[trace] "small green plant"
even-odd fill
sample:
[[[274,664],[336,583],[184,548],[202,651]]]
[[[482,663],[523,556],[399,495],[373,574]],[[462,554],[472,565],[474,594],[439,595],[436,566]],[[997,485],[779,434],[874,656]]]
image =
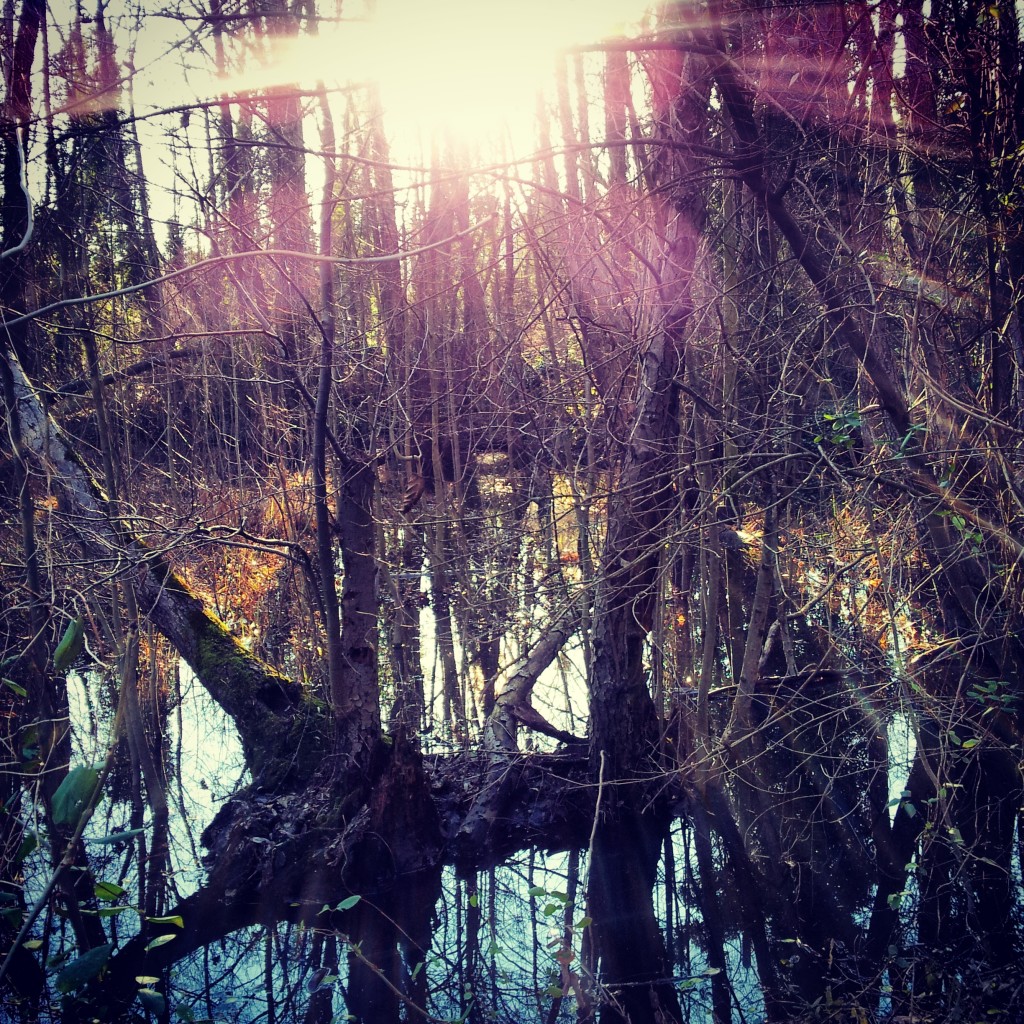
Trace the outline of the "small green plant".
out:
[[[679,981],[677,985],[680,991],[688,991],[698,987],[712,977],[721,973],[721,968],[709,967],[697,975],[685,978]]]
[[[823,433],[818,435],[814,438],[814,443],[820,444],[827,440],[834,446],[848,450],[852,448],[854,443],[854,432],[860,429],[862,425],[862,416],[858,409],[835,413],[823,413],[823,419],[830,429],[830,435],[827,439]]]
[[[989,715],[997,711],[1009,712],[1014,710],[1017,704],[1017,696],[1010,691],[1008,683],[1003,680],[989,679],[973,685],[968,691],[968,697],[984,706],[983,715]]]
[[[532,900],[537,900],[540,913],[548,924],[548,936],[545,946],[547,953],[552,958],[541,994],[552,999],[562,999],[570,990],[578,994],[579,978],[572,965],[575,959],[574,940],[578,932],[592,925],[592,919],[586,915],[575,918],[573,902],[565,891],[557,889],[548,889],[542,886],[533,886],[527,891]],[[558,919],[564,916],[564,925]]]
[[[971,524],[969,524],[965,517],[956,513],[948,513],[950,523],[966,543],[970,544],[976,552],[979,548],[984,538],[982,533]]]
[[[917,808],[910,799],[912,795],[910,790],[903,790],[899,796],[889,801],[888,808],[902,808],[907,815],[912,818],[916,816],[918,812]]]

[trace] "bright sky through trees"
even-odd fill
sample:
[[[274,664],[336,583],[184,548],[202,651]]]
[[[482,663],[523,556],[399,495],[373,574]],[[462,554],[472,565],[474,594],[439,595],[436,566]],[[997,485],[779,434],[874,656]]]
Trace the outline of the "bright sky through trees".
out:
[[[421,136],[425,142],[439,133],[467,142],[509,134],[514,138],[532,134],[538,91],[550,80],[556,55],[565,48],[596,42],[636,28],[644,12],[643,0],[554,0],[531,0],[511,5],[452,0],[435,4],[416,3],[409,0],[381,0],[375,13],[362,20],[345,21],[332,28],[323,27],[319,34],[278,40],[264,64],[241,69],[228,83],[230,88],[266,87],[293,81],[303,83],[373,82],[379,85],[389,132],[396,137]]]

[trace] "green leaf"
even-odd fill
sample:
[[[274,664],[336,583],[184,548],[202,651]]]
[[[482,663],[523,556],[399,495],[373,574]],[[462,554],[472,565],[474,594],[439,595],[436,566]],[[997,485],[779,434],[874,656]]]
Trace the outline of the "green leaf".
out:
[[[56,824],[76,825],[94,793],[99,777],[99,770],[94,766],[78,766],[70,771],[58,788],[52,799],[53,818]]]
[[[174,925],[180,928],[184,928],[184,922],[182,916],[177,915],[159,917],[155,916],[146,918],[147,922],[158,924],[167,924]]]
[[[22,686],[16,683],[12,680],[4,676],[1,682],[16,694],[21,697],[27,697],[27,690]]]
[[[310,993],[314,993],[325,987],[328,987],[326,980],[330,973],[329,967],[321,967],[314,971],[307,983],[307,989]]]
[[[114,943],[108,943],[88,951],[65,966],[56,977],[56,988],[63,993],[69,993],[81,987],[100,974],[109,960],[114,950]]]
[[[94,887],[94,892],[97,899],[104,901],[112,902],[125,894],[126,890],[121,886],[116,883],[104,881],[99,881]]]
[[[538,886],[533,886],[528,890],[528,894],[532,897],[536,897],[545,896],[547,892],[545,888]]]
[[[353,895],[338,903],[335,909],[337,911],[344,911],[352,908],[361,901],[361,895]]]
[[[141,986],[150,987],[156,984],[160,981],[160,977],[154,976],[141,975],[135,977],[135,981]]]
[[[81,652],[84,644],[84,620],[83,616],[78,616],[67,628],[54,653],[53,659],[55,671],[59,674],[65,674],[72,666]]]
[[[27,858],[38,846],[38,838],[35,832],[29,832],[24,838],[15,856],[13,863],[17,866],[23,864]]]
[[[43,940],[39,939],[32,939],[22,943],[23,948],[27,950],[32,951],[40,949],[43,944]]]
[[[477,894],[472,894],[469,899],[469,905],[474,908],[479,907],[479,898]]]
[[[121,842],[139,835],[145,831],[142,827],[111,834],[100,838],[90,838],[85,841],[98,845],[109,845]]]
[[[140,1002],[147,1011],[160,1016],[166,1012],[166,1001],[163,995],[156,991],[150,988],[140,988],[138,991],[138,997]]]
[[[174,934],[164,934],[153,939],[145,948],[147,952],[164,945],[177,938]]]
[[[101,918],[118,916],[126,911],[134,909],[134,908],[128,905],[124,905],[120,906],[100,908],[96,913],[97,916]]]

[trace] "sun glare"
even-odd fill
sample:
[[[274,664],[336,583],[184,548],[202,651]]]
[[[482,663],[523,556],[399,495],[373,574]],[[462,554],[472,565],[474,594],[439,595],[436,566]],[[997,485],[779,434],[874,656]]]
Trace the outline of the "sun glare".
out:
[[[345,23],[333,31],[282,42],[260,73],[245,75],[246,87],[296,82],[375,82],[379,87],[390,134],[428,142],[440,136],[473,143],[496,138],[521,138],[534,123],[538,92],[551,80],[558,53],[568,47],[596,42],[635,29],[650,0],[519,0],[515,3],[487,3],[479,0],[378,0],[373,18]]]

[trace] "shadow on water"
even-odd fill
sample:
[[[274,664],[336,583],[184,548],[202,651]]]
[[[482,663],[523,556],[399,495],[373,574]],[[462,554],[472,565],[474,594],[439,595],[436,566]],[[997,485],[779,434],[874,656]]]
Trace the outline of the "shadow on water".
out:
[[[0,1020],[159,1020],[387,1024],[402,1021],[569,1024],[712,1024],[770,1022],[1014,1019],[1022,1004],[1018,934],[1020,770],[1009,742],[1000,744],[996,716],[979,714],[987,739],[954,747],[936,722],[881,718],[853,683],[841,689],[818,679],[773,688],[753,701],[755,732],[723,753],[711,771],[691,772],[692,743],[681,721],[675,757],[655,780],[656,800],[644,783],[618,784],[616,800],[598,801],[583,752],[426,758],[402,742],[381,746],[362,792],[347,794],[328,763],[307,787],[284,794],[248,789],[223,804],[203,837],[205,872],[180,860],[184,836],[171,836],[180,896],[173,915],[142,923],[129,894],[112,882],[126,877],[132,843],[86,835],[105,894],[97,902],[112,941],[76,959],[51,960],[46,969],[61,1002],[48,1015],[4,1007]],[[60,913],[40,925],[39,937],[68,927]],[[15,992],[41,980],[16,971]],[[119,812],[111,800],[106,830],[114,832]]]
[[[681,1021],[679,1001],[668,960],[662,923],[656,917],[653,897],[660,857],[668,832],[667,821],[633,811],[623,811],[613,821],[600,823],[594,831],[587,904],[592,916],[602,997],[599,1018],[602,1024]]]

